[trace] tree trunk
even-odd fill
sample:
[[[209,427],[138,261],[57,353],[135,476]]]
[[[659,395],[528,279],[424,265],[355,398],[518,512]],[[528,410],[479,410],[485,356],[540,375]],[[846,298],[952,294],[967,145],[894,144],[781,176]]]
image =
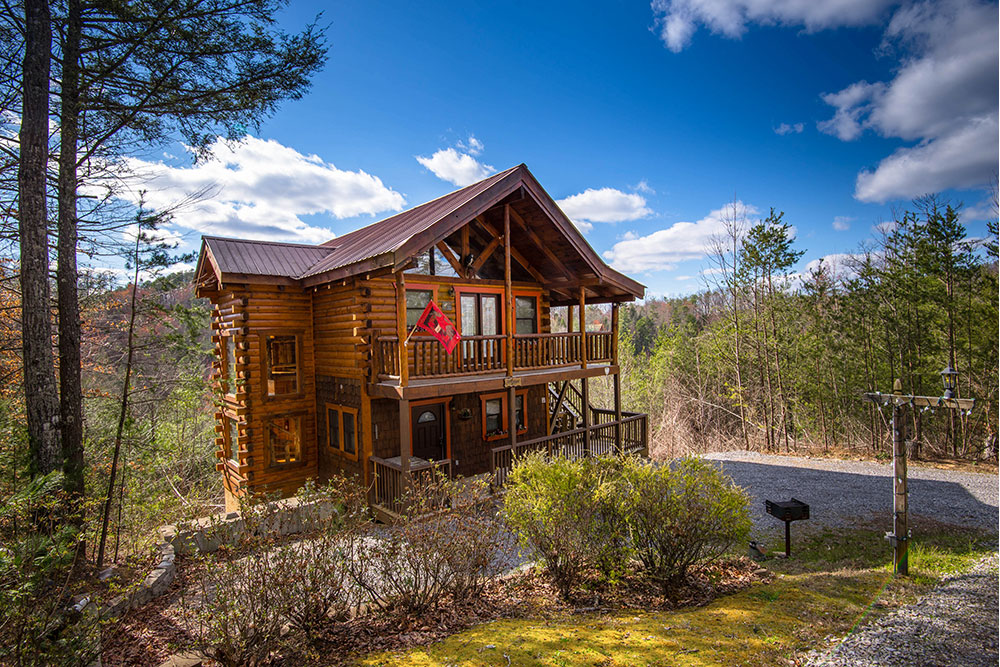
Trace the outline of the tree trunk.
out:
[[[78,293],[77,244],[77,158],[79,103],[79,56],[81,29],[80,0],[68,0],[66,32],[62,66],[60,142],[58,185],[58,224],[57,265],[60,401],[63,461],[66,489],[77,502],[84,494],[84,469],[81,368],[81,332]]]
[[[59,408],[54,369],[52,342],[46,195],[46,174],[48,150],[49,79],[52,35],[48,0],[25,0],[25,50],[23,64],[23,103],[21,120],[18,174],[20,261],[23,372],[30,454],[31,475],[46,474],[60,468]]]
[[[99,569],[103,564],[110,513],[123,437],[125,423],[128,411],[131,375],[134,349],[134,332],[136,316],[137,286],[140,268],[140,246],[142,235],[141,215],[137,218],[135,250],[133,259],[134,263],[134,272],[130,302],[130,312],[127,333],[127,351],[118,423],[116,433],[109,483],[103,509],[102,526],[99,539],[99,545],[96,565]]]

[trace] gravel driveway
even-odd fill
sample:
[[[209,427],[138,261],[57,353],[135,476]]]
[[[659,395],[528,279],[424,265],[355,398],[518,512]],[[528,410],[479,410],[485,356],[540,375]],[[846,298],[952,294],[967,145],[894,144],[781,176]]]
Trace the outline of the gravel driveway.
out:
[[[765,499],[780,501],[793,497],[810,505],[810,520],[793,524],[793,542],[795,533],[821,526],[836,527],[883,519],[886,531],[891,529],[892,496],[891,464],[865,461],[844,461],[758,454],[751,452],[708,453],[705,458],[718,462],[724,472],[751,495],[751,509],[756,537],[776,547],[783,538],[782,523],[767,515],[764,508]],[[928,517],[951,524],[997,532],[1000,515],[998,508],[998,478],[996,474],[962,472],[912,466],[908,469],[910,514]]]
[[[810,654],[807,667],[929,666],[954,667],[985,667],[998,665],[998,575],[997,554],[990,555],[967,572],[948,577],[914,604],[900,608],[875,623],[860,628],[831,649]],[[811,519],[793,528],[793,552],[794,533],[823,526],[837,527],[882,519],[887,530],[891,527],[891,464],[765,455],[742,452],[706,454],[751,495],[755,535],[779,550],[783,539],[782,524],[764,512],[764,499],[785,500],[794,497],[810,505]],[[954,524],[998,533],[998,475],[909,467],[910,515],[919,515]]]

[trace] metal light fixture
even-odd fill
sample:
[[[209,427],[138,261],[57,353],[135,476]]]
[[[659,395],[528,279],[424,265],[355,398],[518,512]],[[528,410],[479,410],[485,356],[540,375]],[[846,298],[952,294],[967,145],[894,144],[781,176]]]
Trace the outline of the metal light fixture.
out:
[[[957,379],[959,372],[948,365],[941,373],[944,389],[944,398],[950,399],[955,397],[955,389],[957,385]]]

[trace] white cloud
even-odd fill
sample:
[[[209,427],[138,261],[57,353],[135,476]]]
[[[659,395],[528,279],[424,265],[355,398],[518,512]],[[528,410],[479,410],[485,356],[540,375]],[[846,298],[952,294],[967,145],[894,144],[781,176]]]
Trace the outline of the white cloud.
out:
[[[592,223],[612,223],[639,220],[650,215],[654,212],[646,206],[646,198],[636,193],[627,193],[611,187],[605,187],[598,189],[587,189],[583,192],[560,200],[557,203],[562,210],[582,231],[589,232],[593,227]]]
[[[803,132],[804,128],[804,123],[800,122],[792,124],[782,122],[778,127],[774,128],[774,132],[780,136],[783,136],[789,134],[799,134]]]
[[[484,149],[484,144],[473,135],[470,134],[469,139],[465,142],[460,141],[456,144],[458,148],[463,150],[472,155],[479,155]]]
[[[143,230],[142,235],[144,241],[153,244],[161,244],[169,248],[177,248],[183,241],[183,235],[177,231],[165,228]],[[125,240],[130,243],[134,244],[139,230],[138,225],[133,224],[127,226],[122,233]]]
[[[835,110],[833,118],[818,124],[821,130],[844,140],[853,140],[869,130],[886,137],[918,143],[901,148],[879,162],[874,170],[863,170],[857,175],[855,198],[876,203],[954,188],[982,187],[991,177],[1000,158],[997,103],[998,18],[996,4],[965,0],[950,0],[936,3],[908,3],[895,12],[883,37],[883,50],[902,53],[894,79],[886,83],[857,82],[838,92],[822,96]]]
[[[693,276],[687,275],[680,275],[682,276],[677,276],[676,275],[675,280],[680,281],[688,281],[693,279]]]
[[[711,32],[731,38],[740,38],[751,22],[766,25],[804,26],[808,32],[834,27],[868,25],[879,19],[887,8],[895,4],[899,0],[784,0],[777,2],[762,0],[653,0],[652,7],[660,37],[671,51],[680,52],[689,44],[699,24],[709,28]]]
[[[998,115],[995,113],[980,119],[972,119],[948,132],[923,141],[914,147],[902,148],[880,161],[876,169],[860,171],[856,179],[855,198],[867,202],[884,202],[891,199],[910,198],[951,188],[973,188],[984,185],[996,170],[998,159]]]
[[[458,147],[468,152],[462,152],[451,147],[434,152],[430,157],[420,156],[414,158],[437,177],[461,187],[469,185],[485,178],[496,171],[494,167],[480,162],[473,156],[481,153],[484,147],[482,143],[471,134],[467,143],[459,142]]]
[[[645,179],[642,179],[634,188],[635,191],[644,193],[645,194],[655,194],[655,190],[651,187]]]
[[[832,225],[833,229],[837,231],[846,231],[850,229],[850,223],[856,219],[854,217],[846,216],[835,216]]]
[[[677,262],[704,258],[709,252],[715,239],[725,230],[725,219],[735,213],[737,218],[745,218],[758,213],[757,209],[742,202],[737,202],[713,211],[697,222],[679,222],[645,236],[628,238],[618,242],[603,256],[618,269],[626,273],[665,270],[672,270]]]
[[[401,194],[385,186],[380,179],[361,170],[349,171],[339,169],[315,155],[304,155],[275,141],[248,136],[234,143],[218,138],[210,147],[210,158],[187,168],[129,158],[123,163],[122,188],[118,193],[119,198],[138,204],[141,195],[146,206],[156,211],[170,210],[201,192],[204,196],[189,202],[176,212],[171,225],[199,232],[264,240],[316,243],[328,240],[333,236],[329,230],[307,224],[298,216],[322,214],[343,218],[401,210],[406,201]]]
[[[867,131],[913,143],[884,158],[875,168],[859,172],[854,196],[861,201],[880,202],[954,188],[977,188],[989,182],[1000,158],[998,122],[998,10],[996,2],[977,0],[780,0],[653,0],[652,7],[661,38],[676,53],[687,46],[699,24],[727,38],[738,38],[752,25],[801,27],[808,31],[870,25],[884,25],[881,54],[898,60],[891,81],[856,81],[840,90],[820,96],[834,111],[832,117],[818,123],[818,129],[846,141],[856,140]]]

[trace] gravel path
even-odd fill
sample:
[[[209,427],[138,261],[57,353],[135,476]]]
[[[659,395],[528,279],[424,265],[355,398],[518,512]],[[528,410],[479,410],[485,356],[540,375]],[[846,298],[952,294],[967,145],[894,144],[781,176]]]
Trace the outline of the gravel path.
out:
[[[806,665],[810,667],[858,667],[874,665],[889,667],[903,666],[994,667],[998,664],[998,592],[997,555],[993,554],[980,562],[969,572],[947,578],[916,603],[899,609],[880,620],[847,637],[840,645],[825,653],[811,655]]]
[[[708,459],[718,461],[724,473],[749,492],[752,498],[751,509],[756,535],[775,545],[784,538],[782,524],[765,513],[764,499],[785,500],[794,497],[810,505],[810,520],[793,524],[793,534],[821,526],[836,527],[883,519],[886,531],[891,528],[892,495],[891,464],[865,461],[845,461],[759,454],[751,452],[729,452],[704,455]],[[984,529],[996,534],[1000,520],[997,474],[963,472],[911,466],[908,471],[911,515],[918,515],[961,526]]]

